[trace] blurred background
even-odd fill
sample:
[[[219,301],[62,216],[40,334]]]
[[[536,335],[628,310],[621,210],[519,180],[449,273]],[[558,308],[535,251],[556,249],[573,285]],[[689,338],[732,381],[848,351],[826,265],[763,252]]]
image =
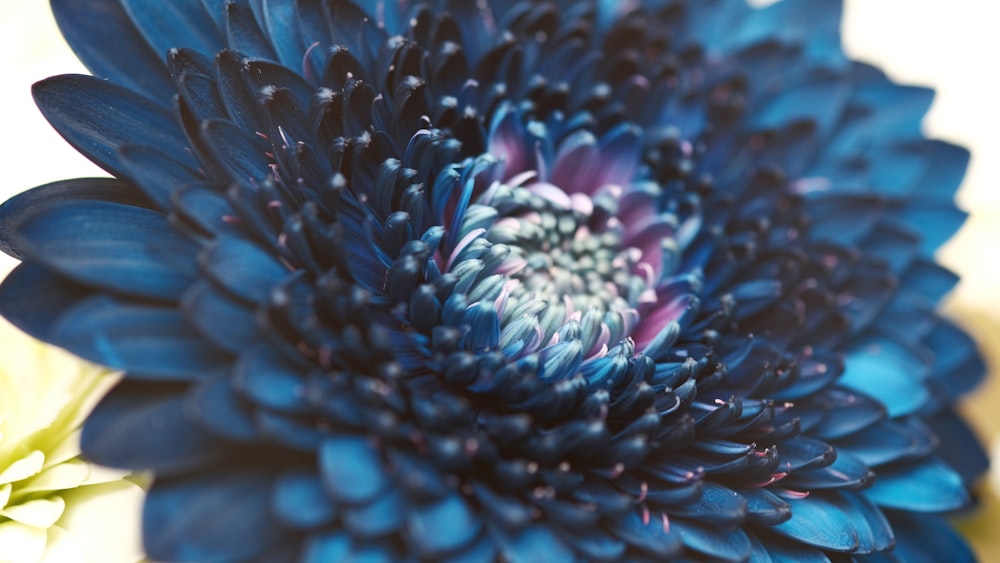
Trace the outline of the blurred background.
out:
[[[958,203],[970,213],[970,220],[940,254],[938,259],[962,275],[962,282],[945,303],[944,311],[976,336],[995,376],[964,406],[984,442],[991,446],[995,459],[1000,460],[1000,292],[1000,120],[1000,79],[995,58],[1000,54],[1000,34],[995,34],[995,3],[972,0],[845,0],[844,46],[852,58],[875,63],[900,82],[930,86],[937,90],[937,99],[924,124],[927,135],[966,145],[974,154]],[[0,1],[0,67],[4,76],[0,92],[0,117],[5,129],[0,138],[0,201],[33,186],[70,177],[105,174],[67,145],[46,123],[31,101],[30,84],[49,75],[86,72],[58,34],[46,1]],[[961,527],[973,540],[982,561],[1000,561],[1000,468],[978,485],[982,508],[973,516],[958,519]],[[12,259],[0,255],[0,277],[15,265]]]

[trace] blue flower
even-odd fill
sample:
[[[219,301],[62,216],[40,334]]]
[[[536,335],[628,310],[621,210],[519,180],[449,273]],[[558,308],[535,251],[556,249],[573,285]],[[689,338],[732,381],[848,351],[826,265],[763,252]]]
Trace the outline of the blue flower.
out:
[[[2,206],[2,247],[24,262],[0,288],[1,312],[28,333],[126,373],[84,426],[83,452],[99,463],[157,474],[145,505],[144,538],[150,558],[175,561],[942,561],[969,561],[973,554],[940,515],[969,505],[968,483],[985,468],[986,458],[952,405],[985,371],[971,340],[934,310],[956,279],[930,256],[965,219],[951,201],[968,161],[967,151],[920,134],[931,92],[894,84],[875,68],[846,59],[839,46],[840,1],[790,0],[757,10],[738,0],[646,1],[52,0],[64,36],[97,77],[56,76],[34,86],[39,108],[66,140],[114,176],[60,182],[28,191]]]

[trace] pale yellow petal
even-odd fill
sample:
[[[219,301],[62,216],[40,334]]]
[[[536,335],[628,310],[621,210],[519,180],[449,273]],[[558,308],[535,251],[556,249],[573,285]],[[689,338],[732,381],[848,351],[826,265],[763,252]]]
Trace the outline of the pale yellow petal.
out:
[[[81,454],[79,443],[80,443],[80,430],[76,429],[68,433],[57,442],[52,444],[46,449],[47,454],[46,465],[53,465],[61,463],[77,457]]]
[[[44,529],[50,527],[58,521],[64,512],[65,502],[61,497],[56,496],[49,498],[36,499],[5,507],[0,512],[1,516],[26,525]]]
[[[95,485],[124,479],[130,475],[130,471],[107,467],[94,464],[89,464],[90,474],[83,485]]]
[[[43,452],[35,450],[17,460],[12,463],[2,472],[0,472],[0,484],[11,483],[23,480],[38,474],[42,470],[45,460],[45,456]]]
[[[17,492],[19,496],[44,491],[55,491],[73,488],[85,484],[91,476],[91,466],[85,462],[77,459],[49,467],[23,483],[18,485]]]

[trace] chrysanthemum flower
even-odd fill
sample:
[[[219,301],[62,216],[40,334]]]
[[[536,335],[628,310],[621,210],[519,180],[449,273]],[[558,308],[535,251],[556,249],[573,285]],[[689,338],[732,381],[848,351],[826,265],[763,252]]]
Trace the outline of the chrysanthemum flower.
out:
[[[0,338],[3,361],[0,367],[0,561],[8,563],[133,563],[143,558],[136,526],[144,493],[140,486],[127,478],[129,473],[96,466],[82,459],[79,445],[81,424],[97,402],[118,379],[106,370],[82,362],[64,352],[35,341],[5,323],[0,323]]]
[[[144,508],[144,541],[151,558],[173,561],[921,561],[969,561],[969,549],[940,516],[970,503],[966,485],[985,466],[985,456],[951,405],[982,376],[983,366],[968,336],[935,314],[935,304],[956,281],[930,255],[964,219],[951,202],[968,160],[967,151],[920,134],[931,92],[894,84],[875,68],[845,59],[839,44],[840,1],[789,0],[758,11],[737,0],[668,1],[52,0],[65,37],[96,76],[53,77],[34,86],[39,107],[64,138],[115,177],[64,181],[27,192],[4,205],[0,230],[7,251],[25,261],[0,289],[2,313],[31,334],[126,373],[84,426],[84,451],[100,463],[157,474]]]

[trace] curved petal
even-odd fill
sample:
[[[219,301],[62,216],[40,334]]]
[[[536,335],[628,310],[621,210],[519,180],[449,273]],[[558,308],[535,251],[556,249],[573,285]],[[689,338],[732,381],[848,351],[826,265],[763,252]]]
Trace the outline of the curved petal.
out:
[[[123,175],[124,171],[117,153],[118,148],[127,145],[153,145],[192,168],[197,168],[197,163],[191,160],[186,150],[187,143],[176,121],[168,111],[151,100],[132,91],[93,77],[78,75],[63,75],[49,78],[34,84],[32,91],[34,98],[42,113],[57,131],[75,148],[94,162],[115,176]],[[173,87],[168,84],[167,89],[172,92]]]
[[[168,107],[172,94],[171,81],[164,64],[163,55],[150,48],[136,28],[131,18],[118,0],[51,0],[50,4],[57,23],[63,35],[81,61],[97,76],[110,79],[116,83],[142,93],[146,96],[157,101],[164,107]],[[115,37],[115,42],[93,41],[93,37]]]

